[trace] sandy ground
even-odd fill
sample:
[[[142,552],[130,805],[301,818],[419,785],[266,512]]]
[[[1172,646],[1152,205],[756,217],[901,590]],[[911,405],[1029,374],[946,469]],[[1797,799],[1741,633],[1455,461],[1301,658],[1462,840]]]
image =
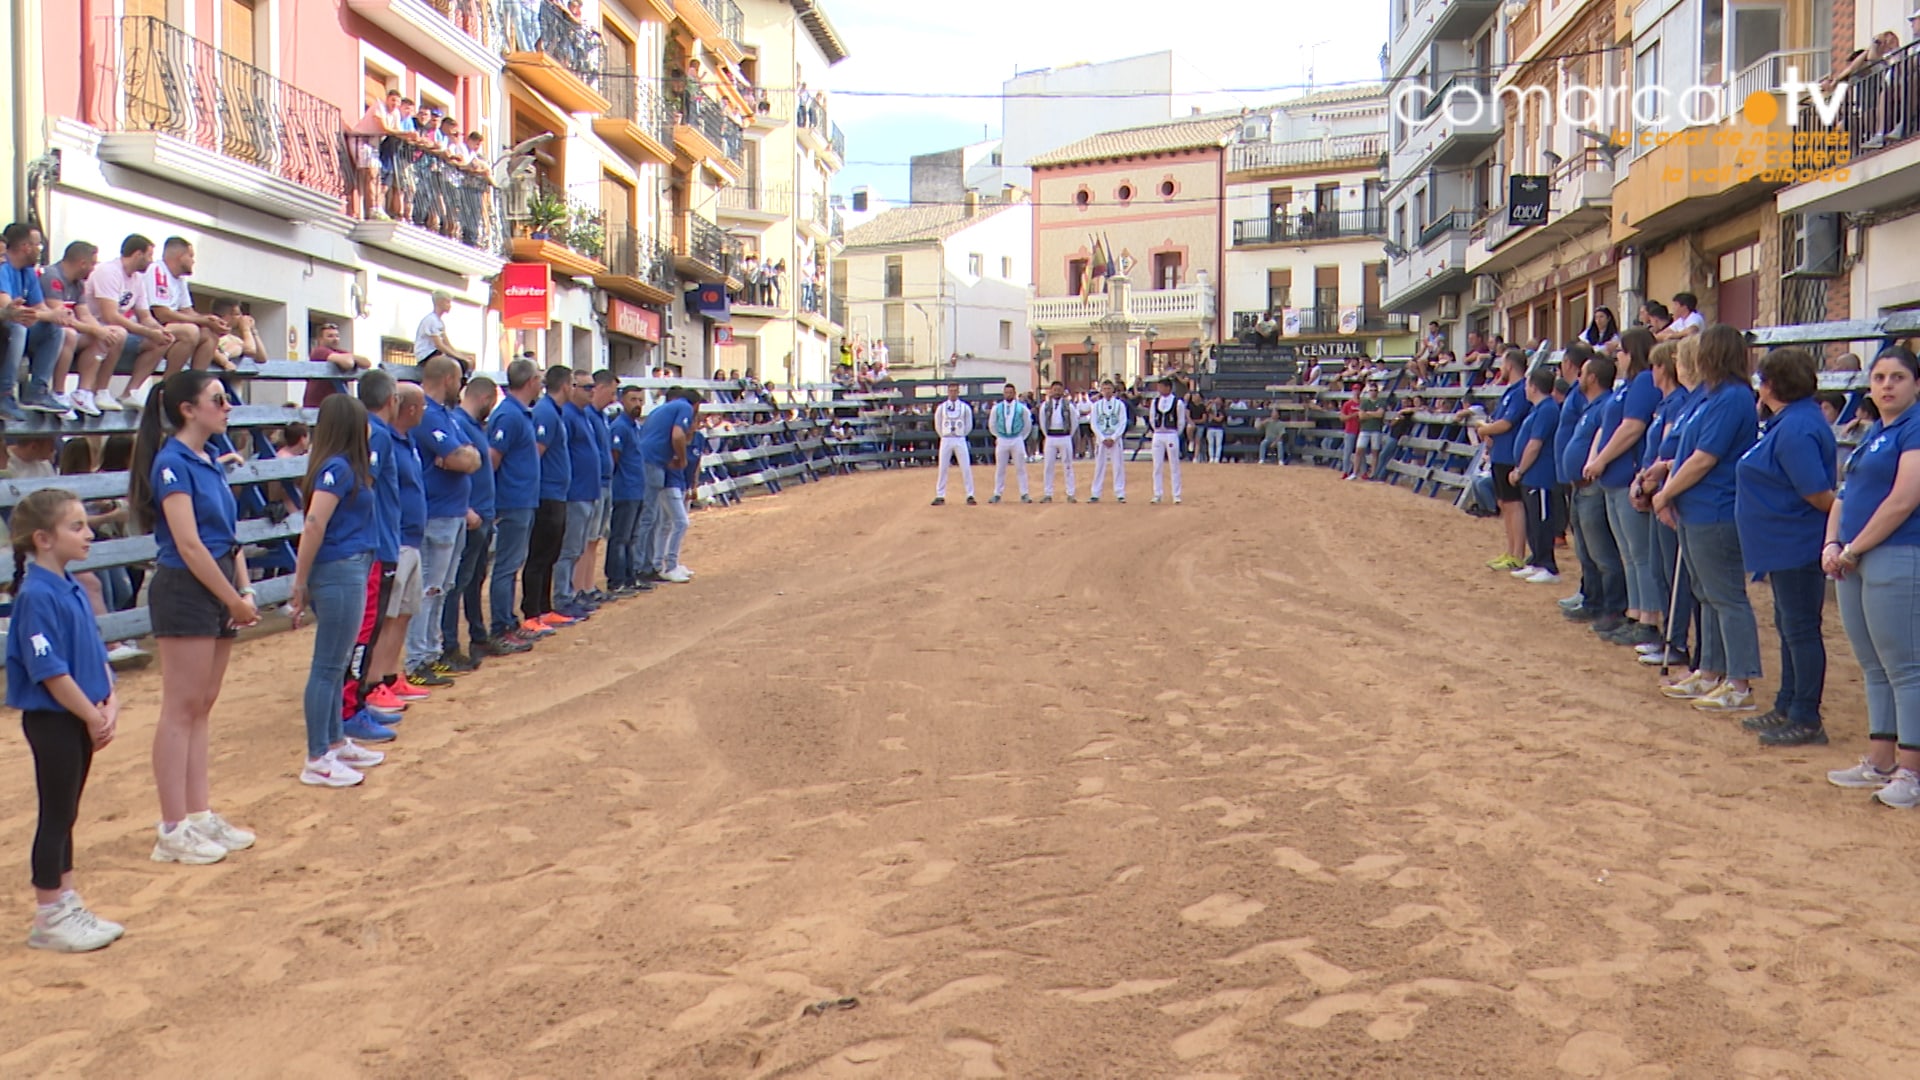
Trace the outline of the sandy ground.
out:
[[[698,518],[687,548],[698,582],[624,604],[528,656],[498,663],[409,715],[391,763],[345,793],[297,785],[305,632],[244,645],[215,716],[218,805],[262,836],[258,848],[206,869],[151,864],[147,747],[158,677],[132,676],[123,739],[100,759],[79,835],[84,890],[129,936],[100,955],[65,958],[24,949],[31,773],[17,726],[0,731],[0,831],[17,882],[0,956],[1,1077],[1521,1077],[1915,1076],[1920,1049],[1915,850],[1920,821],[1823,782],[1864,748],[1857,673],[1839,659],[1828,699],[1836,746],[1763,754],[1734,728],[1652,696],[1653,675],[1557,616],[1550,591],[1483,570],[1493,531],[1439,503],[1298,468],[1190,467],[1185,507],[1149,507],[1143,463],[1131,504],[928,508],[928,471],[825,482]],[[803,1016],[808,1003],[845,995],[857,1008]]]

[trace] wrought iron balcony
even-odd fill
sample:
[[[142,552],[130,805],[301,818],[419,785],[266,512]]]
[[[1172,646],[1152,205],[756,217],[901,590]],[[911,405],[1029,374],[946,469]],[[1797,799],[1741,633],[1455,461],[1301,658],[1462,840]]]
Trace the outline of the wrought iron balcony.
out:
[[[1422,230],[1419,237],[1419,244],[1424,247],[1431,244],[1440,237],[1450,232],[1469,233],[1473,226],[1475,214],[1471,211],[1455,210],[1440,215]]]
[[[592,122],[595,133],[633,160],[671,164],[673,160],[673,112],[658,81],[620,67],[607,70],[602,81],[602,89],[610,107]]]
[[[683,214],[680,220],[681,235],[677,238],[679,255],[690,262],[680,267],[682,276],[709,281],[730,277],[740,256],[741,244],[715,225],[696,214]]]
[[[105,44],[112,61],[100,66],[100,126],[108,133],[101,146],[101,157],[230,199],[243,200],[293,219],[342,211],[347,182],[341,112],[334,106],[157,18],[133,16],[118,20],[119,42]]]
[[[842,212],[838,209],[830,209],[830,216],[829,235],[832,240],[838,242],[844,242],[845,232],[845,226]]]
[[[792,212],[792,196],[790,191],[784,188],[762,188],[749,185],[737,185],[719,191],[717,207],[722,215],[761,215],[769,217],[784,217]]]
[[[349,8],[407,43],[436,64],[456,74],[478,77],[497,75],[503,65],[497,45],[502,28],[492,0],[346,0]]]
[[[830,130],[829,147],[834,157],[844,163],[846,151],[846,143],[844,134],[837,124],[832,124]]]
[[[670,252],[657,238],[632,226],[610,232],[605,259],[607,273],[595,277],[596,284],[606,289],[648,302],[669,304],[674,298],[678,282]]]
[[[503,27],[503,49],[510,70],[566,111],[602,113],[610,104],[598,91],[604,67],[604,50],[601,36],[573,18],[563,6],[548,0],[501,0],[500,16]]]
[[[508,251],[515,258],[544,261],[566,273],[589,276],[604,273],[607,241],[604,213],[597,207],[566,195],[563,190],[540,177],[520,180],[506,191],[506,220],[512,233]]]
[[[1278,210],[1269,217],[1237,220],[1233,222],[1233,245],[1240,246],[1274,243],[1301,243],[1341,239],[1374,238],[1385,236],[1386,224],[1384,207],[1324,212]]]
[[[730,118],[720,104],[700,90],[690,88],[680,98],[680,123],[691,129],[700,136],[719,157],[715,164],[727,163],[735,174],[743,173],[743,132],[740,126]]]

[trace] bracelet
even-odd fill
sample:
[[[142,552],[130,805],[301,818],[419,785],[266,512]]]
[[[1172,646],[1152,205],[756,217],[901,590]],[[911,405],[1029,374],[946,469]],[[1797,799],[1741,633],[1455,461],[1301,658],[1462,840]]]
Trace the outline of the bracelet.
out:
[[[1829,540],[1823,547],[1823,551],[1829,548],[1840,548],[1844,549],[1846,546],[1843,542],[1836,540]]]
[[[247,598],[251,598],[256,596],[256,591],[251,585],[238,590],[238,595]]]

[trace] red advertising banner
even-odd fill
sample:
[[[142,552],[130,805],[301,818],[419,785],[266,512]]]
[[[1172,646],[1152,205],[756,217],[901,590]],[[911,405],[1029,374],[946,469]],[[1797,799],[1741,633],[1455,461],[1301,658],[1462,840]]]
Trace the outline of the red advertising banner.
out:
[[[661,317],[659,313],[616,298],[609,298],[609,328],[612,332],[651,343],[659,343],[661,331]]]
[[[549,323],[550,286],[548,266],[537,263],[508,263],[503,267],[501,276],[503,325],[508,330],[545,330]]]
[[[714,327],[714,346],[729,346],[736,343],[732,330],[730,325],[721,324]]]

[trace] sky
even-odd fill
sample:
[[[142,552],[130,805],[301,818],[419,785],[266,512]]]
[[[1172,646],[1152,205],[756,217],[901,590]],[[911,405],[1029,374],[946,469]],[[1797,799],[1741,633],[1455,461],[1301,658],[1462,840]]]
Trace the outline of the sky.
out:
[[[825,0],[823,6],[849,48],[850,57],[832,69],[826,81],[833,118],[846,133],[848,162],[833,186],[842,195],[864,184],[884,203],[907,200],[910,156],[980,141],[999,132],[1001,83],[1018,71],[1110,60],[1168,49],[1174,51],[1175,116],[1196,106],[1207,110],[1266,105],[1304,92],[1310,65],[1314,84],[1320,88],[1380,79],[1379,53],[1386,40],[1387,0],[1312,2],[1305,0],[1194,0],[1148,3],[1137,0],[1067,3],[1062,0],[969,0],[963,3],[928,3],[912,0]],[[974,97],[899,97],[900,93],[978,95]]]

